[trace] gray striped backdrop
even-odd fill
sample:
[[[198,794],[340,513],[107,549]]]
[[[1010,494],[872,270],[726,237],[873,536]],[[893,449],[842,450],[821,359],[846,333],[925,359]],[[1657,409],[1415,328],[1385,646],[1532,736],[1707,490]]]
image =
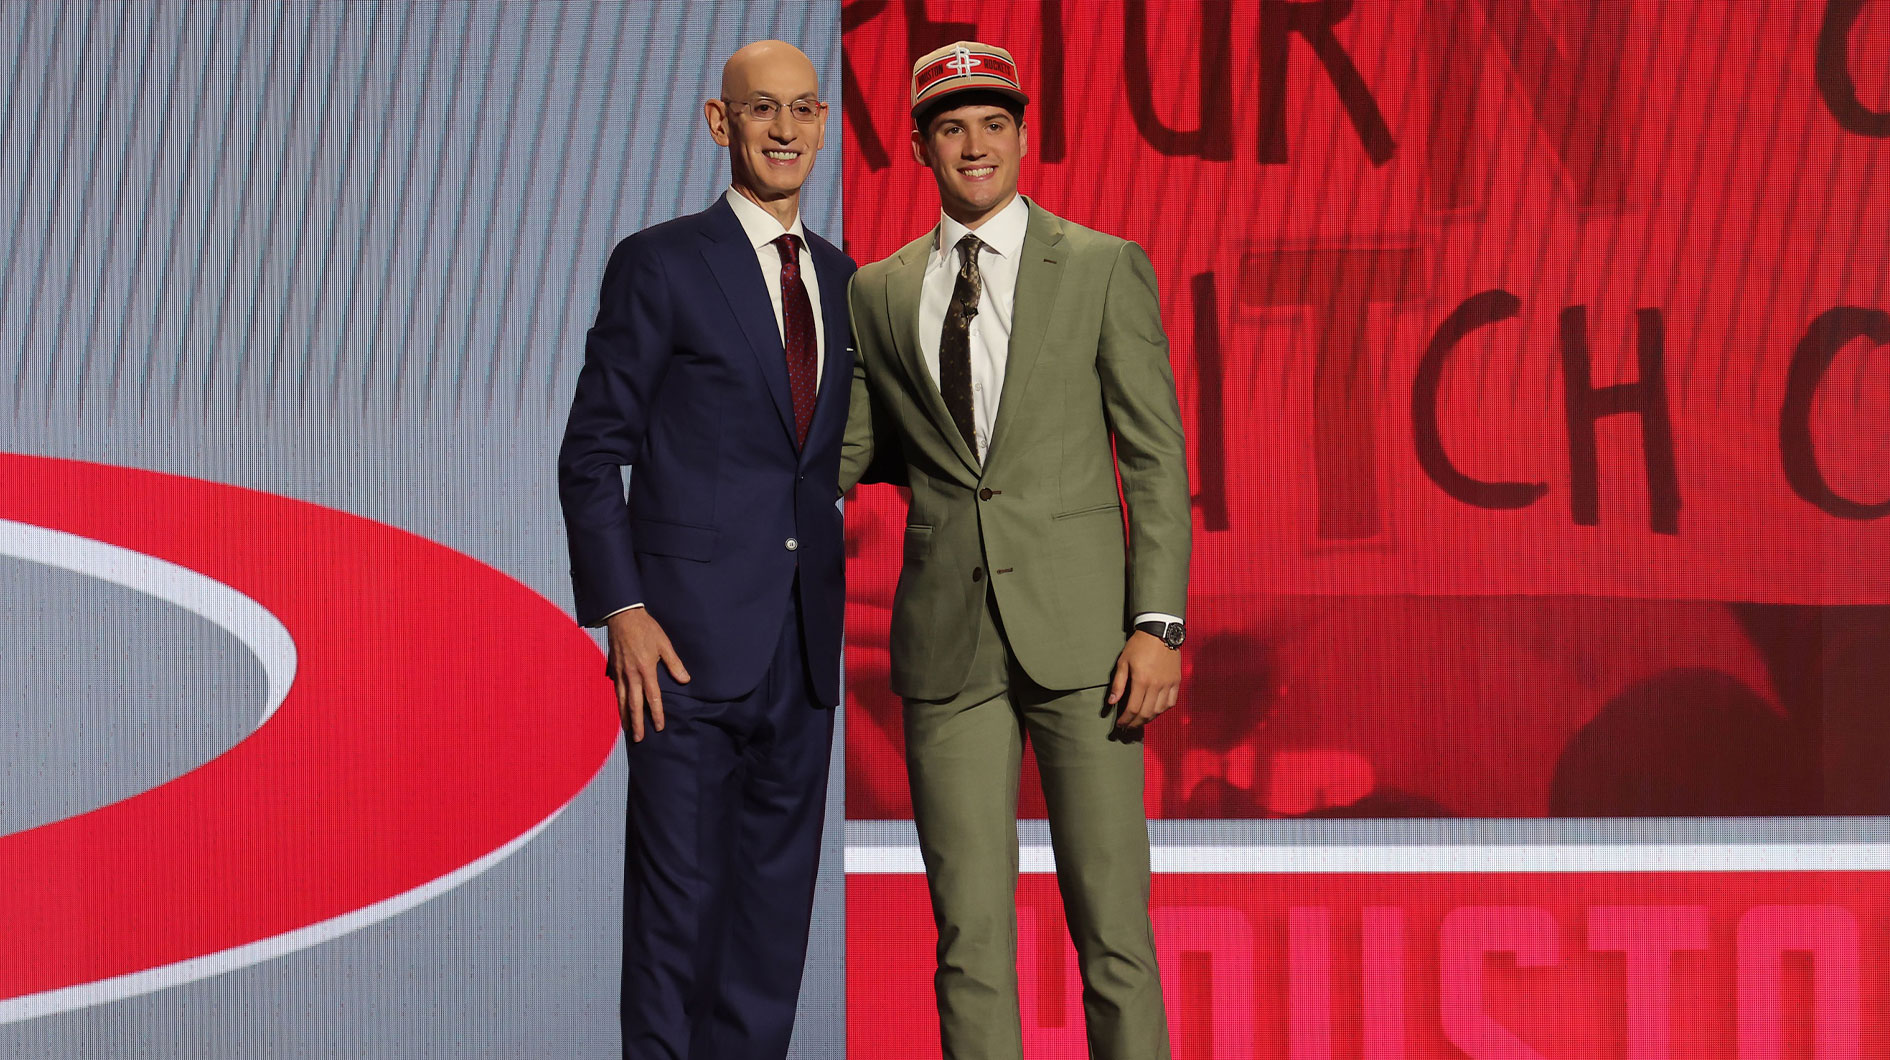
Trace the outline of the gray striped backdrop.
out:
[[[800,44],[821,67],[825,95],[838,99],[838,5],[794,2],[460,3],[0,3],[0,449],[157,468],[290,495],[399,525],[473,555],[570,606],[552,462],[607,251],[616,239],[656,221],[704,207],[726,182],[726,165],[699,118],[725,55],[747,40],[778,36]],[[161,993],[0,1027],[0,1054],[12,1058],[492,1057],[614,1057],[624,784],[622,754],[534,843],[465,886],[398,918],[289,957]],[[262,691],[255,663],[221,631],[162,606],[14,561],[0,561],[0,832],[67,816],[147,788],[227,748],[252,721]],[[843,1054],[842,913],[836,800],[795,1057]],[[830,136],[806,200],[809,227],[839,237],[839,137]]]

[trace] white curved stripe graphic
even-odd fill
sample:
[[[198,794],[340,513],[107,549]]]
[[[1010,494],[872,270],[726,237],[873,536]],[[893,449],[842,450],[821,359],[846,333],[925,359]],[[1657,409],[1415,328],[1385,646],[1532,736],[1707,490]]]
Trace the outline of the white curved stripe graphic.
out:
[[[205,618],[239,639],[257,658],[265,671],[267,696],[257,729],[267,722],[286,697],[296,674],[297,654],[291,635],[274,615],[251,598],[207,576],[156,557],[57,530],[0,519],[0,554],[108,581],[166,601]],[[535,825],[491,853],[416,888],[334,918],[245,945],[126,975],[0,1001],[0,1024],[18,1022],[162,990],[285,956],[396,916],[471,880],[523,847],[562,813],[569,799]]]
[[[455,888],[491,868],[528,843],[562,813],[569,800],[532,828],[480,859],[414,889],[332,919],[249,944],[160,967],[60,989],[0,1001],[0,1024],[23,1021],[163,990],[282,957],[386,920]]]
[[[296,674],[297,654],[291,634],[274,615],[251,598],[203,574],[156,557],[73,534],[29,524],[0,520],[0,554],[110,582],[181,607],[219,626],[241,641],[262,665],[266,680],[266,702],[256,728],[267,722],[286,697]]]

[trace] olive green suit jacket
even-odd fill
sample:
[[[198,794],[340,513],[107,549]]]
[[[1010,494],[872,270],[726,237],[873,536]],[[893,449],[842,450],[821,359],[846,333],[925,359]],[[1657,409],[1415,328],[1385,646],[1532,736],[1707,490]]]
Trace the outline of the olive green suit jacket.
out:
[[[1016,286],[1010,345],[996,421],[983,466],[955,427],[921,352],[917,323],[922,279],[935,232],[858,271],[849,291],[857,358],[840,474],[842,492],[863,479],[902,482],[912,490],[890,636],[892,689],[906,699],[945,699],[961,691],[967,679],[987,591],[993,594],[1013,656],[1032,680],[1048,689],[1076,689],[1107,683],[1137,613],[1185,614],[1191,515],[1183,434],[1151,263],[1136,244],[1072,224],[1031,203]]]

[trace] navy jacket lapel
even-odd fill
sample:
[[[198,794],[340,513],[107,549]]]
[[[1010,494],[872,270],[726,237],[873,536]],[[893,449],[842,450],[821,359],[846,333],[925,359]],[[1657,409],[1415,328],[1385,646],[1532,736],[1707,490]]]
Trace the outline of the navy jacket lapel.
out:
[[[791,444],[794,438],[795,428],[783,346],[757,256],[732,208],[721,198],[702,215],[703,254],[757,363]],[[823,304],[827,301],[823,286]]]

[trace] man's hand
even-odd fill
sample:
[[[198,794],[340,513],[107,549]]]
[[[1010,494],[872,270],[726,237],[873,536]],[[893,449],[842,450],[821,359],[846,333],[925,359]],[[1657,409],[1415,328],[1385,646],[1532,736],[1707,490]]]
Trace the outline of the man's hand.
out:
[[[1138,729],[1177,704],[1181,679],[1179,652],[1170,648],[1159,638],[1138,630],[1131,635],[1117,661],[1108,699],[1109,705],[1124,703],[1115,723],[1120,729]]]
[[[662,628],[645,608],[638,607],[616,613],[607,620],[609,652],[608,672],[614,683],[621,721],[633,742],[640,742],[645,736],[644,706],[648,704],[650,719],[655,731],[661,731],[665,724],[657,671],[658,662],[666,666],[675,682],[687,684],[690,677]]]

